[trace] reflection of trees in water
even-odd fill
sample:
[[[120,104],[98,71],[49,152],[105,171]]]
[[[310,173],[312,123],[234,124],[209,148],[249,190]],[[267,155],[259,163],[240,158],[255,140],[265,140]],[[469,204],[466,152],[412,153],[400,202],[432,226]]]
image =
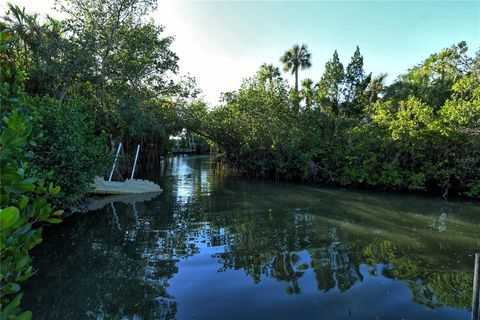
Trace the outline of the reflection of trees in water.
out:
[[[351,260],[349,256],[349,245],[341,242],[334,227],[328,232],[326,227],[315,230],[307,225],[311,222],[306,222],[287,213],[276,221],[284,221],[281,225],[274,228],[265,228],[264,223],[259,223],[259,219],[248,219],[242,223],[235,221],[228,229],[232,234],[224,252],[214,255],[223,266],[222,270],[233,269],[242,269],[257,283],[261,281],[261,276],[270,277],[281,281],[288,282],[287,293],[293,293],[297,294],[301,292],[298,281],[304,274],[305,270],[311,267],[315,274],[319,290],[326,291],[337,287],[342,291],[347,290],[358,281],[362,281],[363,277],[359,270],[359,263]],[[331,234],[313,245],[304,240],[308,238],[315,239],[321,232]],[[300,263],[300,252],[307,250],[311,263]]]
[[[25,307],[34,309],[37,318],[64,319],[69,315],[71,319],[83,318],[90,319],[175,319],[177,307],[175,298],[167,293],[168,282],[178,271],[177,262],[199,252],[193,240],[200,236],[203,228],[190,227],[188,221],[183,221],[181,217],[174,218],[170,215],[136,215],[131,206],[116,204],[121,213],[118,221],[112,218],[110,206],[97,213],[76,217],[53,231],[46,230],[45,237],[49,239],[35,254],[44,257],[35,265],[40,271],[28,291],[32,292],[25,301]],[[137,204],[137,209],[142,212],[149,209],[142,204]],[[76,250],[69,252],[73,244]],[[62,226],[66,228],[66,232],[61,231]]]
[[[344,230],[322,224],[316,225],[314,219],[298,219],[295,214],[288,212],[277,214],[274,225],[267,215],[255,211],[248,214],[230,216],[222,221],[227,236],[223,238],[228,240],[225,246],[225,251],[215,255],[224,270],[232,269],[237,270],[241,269],[257,283],[261,282],[262,278],[273,278],[279,281],[288,282],[287,293],[301,293],[299,281],[309,267],[314,272],[318,289],[326,292],[336,288],[341,292],[348,290],[355,284],[364,280],[364,276],[360,271],[360,266],[364,264],[370,276],[382,275],[388,278],[403,281],[411,288],[414,302],[433,308],[443,306],[450,306],[458,308],[469,308],[471,276],[467,273],[456,274],[460,271],[449,268],[439,270],[438,265],[430,263],[431,253],[427,249],[420,251],[395,245],[390,241],[375,239],[350,239],[351,235]],[[302,252],[308,253],[309,262],[299,263]]]
[[[178,271],[177,262],[201,252],[199,246],[222,247],[223,251],[212,256],[221,264],[221,270],[242,270],[257,284],[269,277],[285,283],[287,294],[302,294],[300,280],[309,269],[314,273],[318,289],[325,292],[336,289],[342,292],[364,280],[359,268],[364,264],[371,276],[380,275],[407,283],[412,291],[414,301],[433,308],[444,305],[465,309],[470,302],[471,276],[459,267],[448,267],[438,270],[438,265],[446,265],[453,255],[465,255],[465,250],[447,235],[455,231],[455,225],[440,229],[430,227],[421,231],[425,247],[409,247],[405,245],[412,237],[411,226],[431,224],[431,220],[425,216],[391,213],[391,220],[378,218],[385,212],[377,212],[385,203],[377,199],[359,201],[344,194],[341,201],[335,202],[334,197],[314,197],[309,193],[279,192],[278,196],[267,189],[271,186],[262,186],[238,183],[233,187],[223,180],[216,181],[213,175],[204,176],[198,169],[180,182],[171,177],[168,183],[162,184],[167,191],[158,201],[136,204],[136,207],[117,204],[118,220],[113,219],[110,206],[94,214],[75,217],[45,233],[46,244],[38,248],[36,256],[43,256],[34,266],[40,270],[28,292],[34,293],[24,299],[26,308],[34,309],[38,318],[61,319],[68,318],[67,309],[72,319],[82,315],[95,319],[175,319],[177,310],[177,301],[168,292],[168,284]],[[293,197],[297,203],[299,197],[322,214],[308,214],[300,209],[288,209]],[[168,188],[178,187],[187,186],[184,201],[178,201],[178,194],[168,192]],[[432,243],[439,240],[446,244],[441,252],[431,252]],[[162,170],[171,170],[174,165],[166,160]],[[346,216],[348,220],[340,220],[342,210],[352,210]],[[467,235],[474,234],[467,225],[460,225]],[[395,211],[402,213],[401,203],[397,201]],[[222,184],[221,190],[213,190],[211,186]],[[374,227],[384,234],[373,234]],[[214,196],[202,196],[210,192],[216,192]],[[442,239],[435,235],[442,230]]]
[[[208,246],[223,247],[223,252],[214,255],[223,270],[243,270],[256,284],[268,277],[287,283],[286,291],[290,294],[302,293],[299,281],[310,267],[315,275],[318,289],[325,292],[336,288],[341,292],[348,290],[355,284],[364,280],[359,266],[364,265],[371,276],[380,275],[393,279],[402,280],[410,286],[415,302],[432,307],[446,305],[462,308],[468,305],[471,281],[466,273],[455,275],[460,271],[452,267],[438,270],[438,266],[452,258],[447,251],[460,255],[466,250],[444,233],[454,232],[456,225],[446,228],[446,217],[440,216],[441,228],[424,227],[419,236],[411,227],[428,226],[431,222],[427,215],[419,215],[406,210],[403,197],[384,199],[347,193],[336,194],[325,191],[326,195],[313,196],[309,189],[285,190],[277,195],[270,190],[271,185],[260,185],[239,181],[217,180],[215,175],[202,175],[203,170],[196,169],[183,183],[187,182],[191,185],[189,201],[170,201],[166,206],[173,214],[170,218],[171,234],[161,236],[163,243],[162,247],[175,257],[177,252],[186,257],[197,252],[195,243],[202,239]],[[304,212],[300,209],[288,209],[292,202],[298,203],[303,201],[323,214],[315,215]],[[430,203],[422,198],[419,206],[424,210],[440,211]],[[420,235],[425,244],[425,248],[409,247],[412,238],[417,240]],[[432,252],[433,243],[443,242],[446,246],[441,252]],[[194,160],[189,164],[193,167],[204,166],[205,162]],[[459,225],[469,234],[473,232],[468,224]],[[215,196],[204,197],[205,192],[213,192]],[[440,239],[433,230],[443,233]],[[384,239],[395,239],[395,245]],[[285,208],[272,212],[269,208]],[[380,230],[383,235],[378,235],[373,231]],[[178,180],[172,184],[178,186]],[[430,262],[437,259],[436,264]]]
[[[444,306],[449,306],[462,309],[468,309],[470,306],[470,302],[473,278],[472,273],[449,271],[444,271],[424,263],[417,263],[410,257],[404,254],[401,249],[396,247],[392,241],[385,240],[376,242],[367,246],[363,250],[363,256],[366,262],[371,265],[378,264],[385,264],[382,273],[386,277],[403,281],[408,284],[412,292],[414,302],[424,305],[430,308],[436,308]]]
[[[223,252],[214,255],[224,270],[243,270],[256,284],[268,277],[287,284],[285,289],[287,294],[301,294],[300,280],[309,268],[314,273],[318,289],[325,292],[337,288],[341,293],[364,279],[358,268],[364,263],[372,276],[378,274],[407,283],[412,290],[414,302],[433,308],[445,305],[466,309],[470,301],[471,276],[451,269],[436,271],[434,265],[428,263],[430,252],[405,248],[381,239],[352,237],[348,230],[318,220],[308,214],[287,210],[273,213],[253,210],[212,212],[210,205],[217,208],[217,204],[204,201],[181,205],[164,199],[159,209],[157,202],[136,205],[138,212],[146,212],[155,206],[156,215],[137,214],[132,206],[118,205],[120,230],[107,209],[66,222],[67,233],[63,236],[57,231],[45,235],[49,240],[38,254],[47,256],[37,268],[56,272],[41,271],[36,277],[36,293],[48,288],[45,295],[28,297],[25,307],[34,306],[37,315],[47,314],[50,319],[63,319],[65,310],[70,310],[72,315],[84,315],[94,319],[122,318],[127,319],[175,319],[178,304],[168,292],[169,282],[178,271],[177,262],[200,252],[198,245],[201,241],[212,247],[223,247]],[[67,252],[73,243],[77,243],[75,252]],[[58,278],[57,274],[71,276]]]
[[[277,220],[278,224],[273,227],[270,219],[251,219],[259,212],[246,212],[242,215],[225,215],[223,223],[227,224],[228,241],[225,245],[225,251],[215,255],[221,265],[223,270],[232,269],[236,270],[243,269],[247,275],[251,277],[255,283],[259,283],[262,277],[271,277],[290,284],[285,290],[290,294],[297,294],[301,292],[298,281],[308,267],[300,263],[300,258],[295,252],[301,250],[306,244],[302,236],[302,230],[306,222],[295,215],[286,214]],[[250,217],[245,220],[245,216]]]
[[[300,258],[297,254],[293,253],[283,253],[275,256],[271,265],[272,267],[271,276],[276,279],[280,281],[288,282],[289,286],[285,289],[288,294],[299,294],[301,291],[297,280],[303,276],[304,272],[298,271],[293,268],[299,263]]]
[[[326,292],[336,287],[342,292],[347,290],[351,287],[358,281],[363,281],[363,277],[359,270],[359,264],[351,261],[349,254],[350,248],[345,244],[341,242],[337,234],[336,228],[332,227],[330,232],[331,240],[329,244],[319,248],[310,249],[308,250],[311,260],[311,265],[316,277],[318,289]]]

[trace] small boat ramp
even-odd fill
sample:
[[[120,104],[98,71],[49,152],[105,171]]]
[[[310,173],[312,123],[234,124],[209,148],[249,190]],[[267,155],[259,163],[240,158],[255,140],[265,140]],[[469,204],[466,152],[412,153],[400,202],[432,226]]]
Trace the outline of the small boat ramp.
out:
[[[132,179],[128,179],[124,182],[114,181],[106,181],[101,177],[95,177],[94,184],[94,193],[107,195],[116,194],[120,195],[125,194],[150,193],[161,192],[162,190],[158,185],[153,182],[146,180]]]
[[[95,177],[93,185],[94,189],[93,193],[96,194],[111,195],[115,194],[116,195],[135,194],[144,193],[157,193],[163,191],[158,185],[151,181],[137,179],[133,179],[140,149],[140,145],[137,146],[137,149],[134,163],[130,179],[123,182],[117,181],[111,181],[118,157],[122,144],[120,143],[118,148],[116,154],[112,169],[108,181],[107,181],[102,177]]]

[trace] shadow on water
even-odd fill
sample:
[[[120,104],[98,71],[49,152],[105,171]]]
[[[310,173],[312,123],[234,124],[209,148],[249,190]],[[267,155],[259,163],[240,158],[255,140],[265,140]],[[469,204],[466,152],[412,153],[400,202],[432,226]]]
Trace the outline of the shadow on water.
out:
[[[60,225],[47,228],[44,235],[45,242],[34,251],[34,265],[39,271],[25,286],[25,307],[33,311],[37,319],[331,319],[469,319],[474,251],[480,251],[480,207],[478,203],[466,201],[449,202],[421,196],[370,193],[250,180],[215,173],[208,158],[179,156],[163,160],[159,169],[146,177],[160,183],[165,192],[150,199],[107,203],[97,211],[72,217]]]

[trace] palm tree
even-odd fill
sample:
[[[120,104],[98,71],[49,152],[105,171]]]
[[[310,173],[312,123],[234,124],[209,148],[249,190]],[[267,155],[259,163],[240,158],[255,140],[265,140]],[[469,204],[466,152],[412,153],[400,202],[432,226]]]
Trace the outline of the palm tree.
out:
[[[22,41],[23,45],[23,63],[27,69],[29,59],[27,58],[29,54],[30,49],[29,47],[32,43],[34,38],[39,35],[37,33],[39,28],[38,21],[38,14],[29,14],[25,12],[25,8],[21,9],[16,5],[9,3],[7,3],[8,9],[7,15],[3,19],[9,24],[11,29],[19,36]]]
[[[309,110],[311,108],[315,94],[315,90],[313,86],[314,82],[311,79],[307,78],[302,81],[302,85],[301,94],[303,99],[304,97],[306,106]]]
[[[286,72],[291,71],[292,74],[295,74],[295,91],[298,92],[298,70],[301,69],[303,70],[311,67],[311,54],[309,53],[305,44],[300,45],[295,45],[289,50],[284,53],[280,60],[284,65],[284,71]]]
[[[261,81],[264,82],[268,80],[270,85],[271,83],[272,85],[273,80],[279,78],[281,76],[279,68],[271,64],[267,64],[266,63],[262,64],[258,73]]]
[[[379,94],[380,94],[384,91],[385,87],[385,86],[384,82],[388,74],[382,73],[377,76],[373,78],[367,88],[367,92],[369,93],[370,98],[370,102],[376,102],[379,98]]]

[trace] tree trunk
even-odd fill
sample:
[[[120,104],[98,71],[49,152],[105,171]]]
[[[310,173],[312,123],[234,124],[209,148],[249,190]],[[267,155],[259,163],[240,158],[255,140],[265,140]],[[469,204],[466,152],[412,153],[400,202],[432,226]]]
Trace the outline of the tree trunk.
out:
[[[295,90],[298,94],[298,68],[296,68],[295,71]]]

